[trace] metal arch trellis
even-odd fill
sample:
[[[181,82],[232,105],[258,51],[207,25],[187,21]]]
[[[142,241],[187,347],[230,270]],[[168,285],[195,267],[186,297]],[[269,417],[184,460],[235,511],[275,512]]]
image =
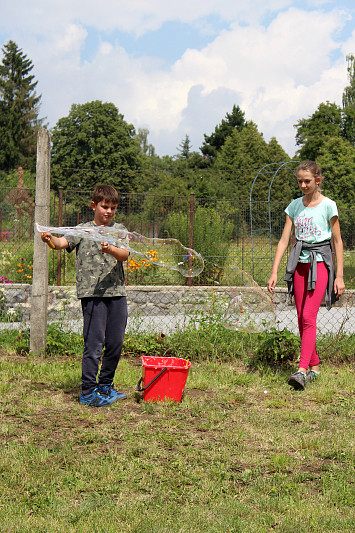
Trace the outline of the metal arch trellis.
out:
[[[286,161],[288,162],[270,163],[265,165],[259,170],[254,179],[251,186],[249,203],[250,207],[250,218],[252,258],[252,263],[253,279],[254,277],[254,260],[259,259],[265,259],[267,255],[263,257],[254,257],[254,233],[265,231],[269,233],[270,247],[270,253],[271,267],[273,262],[272,238],[271,223],[271,212],[270,203],[271,189],[274,181],[278,173],[284,168],[287,168],[295,176],[294,170],[289,165],[299,164],[299,161]],[[255,206],[256,202],[252,197],[255,183],[261,174],[273,174],[269,184],[267,201],[268,205],[268,227],[258,229],[254,229],[253,224],[253,205]],[[269,170],[270,167],[274,167],[278,165],[275,171]]]

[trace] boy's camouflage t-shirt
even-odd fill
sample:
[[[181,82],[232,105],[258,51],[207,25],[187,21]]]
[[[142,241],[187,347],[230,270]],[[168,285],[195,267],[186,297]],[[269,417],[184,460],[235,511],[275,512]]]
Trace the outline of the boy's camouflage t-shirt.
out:
[[[119,262],[108,253],[101,254],[101,243],[86,238],[71,236],[66,236],[69,246],[67,249],[69,253],[76,249],[77,260],[76,265],[77,273],[76,277],[77,295],[78,298],[93,297],[110,297],[125,296],[126,294],[124,283],[125,282],[123,266],[122,262]],[[93,226],[93,221],[79,225],[84,227]],[[115,227],[117,223],[113,223],[110,227]]]

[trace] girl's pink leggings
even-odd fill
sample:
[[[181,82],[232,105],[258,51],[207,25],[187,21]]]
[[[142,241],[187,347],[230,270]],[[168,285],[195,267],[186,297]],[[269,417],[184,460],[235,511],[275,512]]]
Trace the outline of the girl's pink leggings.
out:
[[[298,322],[301,339],[301,354],[299,367],[307,369],[311,366],[316,366],[320,361],[316,349],[316,336],[317,328],[316,324],[317,316],[328,282],[328,272],[327,268],[323,262],[317,262],[317,279],[314,291],[307,291],[308,275],[310,263],[298,263],[294,276],[294,296],[298,317]]]

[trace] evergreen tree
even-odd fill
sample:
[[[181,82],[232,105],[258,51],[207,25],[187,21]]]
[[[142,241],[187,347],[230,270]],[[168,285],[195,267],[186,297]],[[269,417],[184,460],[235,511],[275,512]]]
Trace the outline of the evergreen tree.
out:
[[[8,171],[17,166],[34,169],[36,157],[36,142],[38,130],[44,120],[38,118],[41,96],[36,94],[37,81],[31,72],[33,68],[32,62],[14,42],[10,40],[2,49],[3,57],[0,67],[0,134],[1,138],[0,159],[0,169]]]
[[[234,105],[231,113],[227,113],[225,119],[222,119],[221,124],[216,126],[214,132],[209,136],[204,133],[204,143],[200,149],[203,155],[207,157],[210,161],[213,164],[219,152],[225,143],[227,138],[236,130],[241,131],[246,125],[244,113],[238,106]]]
[[[266,164],[268,163],[268,146],[263,137],[259,132],[255,123],[249,121],[242,131],[234,130],[231,135],[227,138],[225,143],[219,152],[216,159],[215,167],[225,172],[225,190],[228,194],[237,196],[244,200],[249,199],[250,188],[257,171]]]
[[[190,158],[191,152],[191,144],[189,136],[186,134],[184,139],[181,142],[178,148],[177,149],[179,153],[178,154],[177,158],[181,160],[181,159],[185,160]]]
[[[290,160],[290,157],[288,155],[279,143],[275,137],[272,137],[269,142],[268,145],[268,154],[269,162],[272,163],[278,163],[285,162]]]
[[[259,133],[257,126],[254,122],[248,122],[243,131],[234,130],[225,143],[217,157],[216,164],[217,168],[227,169],[232,171],[242,169],[259,169],[268,162],[268,152],[267,145],[261,133]]]
[[[252,184],[255,177],[259,170],[271,163],[275,163],[275,167],[272,168],[270,172],[276,171],[278,167],[277,163],[288,161],[290,158],[273,137],[268,144],[264,139],[263,136],[258,130],[256,124],[252,122],[248,122],[244,128],[240,131],[235,130],[228,138],[217,157],[215,167],[225,172],[225,181],[224,194],[238,197],[243,200],[248,200]],[[268,173],[260,176],[255,185],[253,193],[253,198],[257,200],[266,201],[268,197],[269,188],[272,177],[272,174]],[[292,199],[296,181],[287,179],[280,188],[280,186],[273,187],[272,201],[283,201],[285,197]],[[278,176],[278,184],[283,179],[285,172]]]

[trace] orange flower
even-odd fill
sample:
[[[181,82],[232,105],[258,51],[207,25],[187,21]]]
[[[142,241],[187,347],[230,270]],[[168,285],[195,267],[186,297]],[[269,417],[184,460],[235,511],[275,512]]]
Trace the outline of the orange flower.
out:
[[[153,251],[152,249],[148,251],[147,254],[153,261],[157,261],[158,259],[158,254],[154,249]]]

